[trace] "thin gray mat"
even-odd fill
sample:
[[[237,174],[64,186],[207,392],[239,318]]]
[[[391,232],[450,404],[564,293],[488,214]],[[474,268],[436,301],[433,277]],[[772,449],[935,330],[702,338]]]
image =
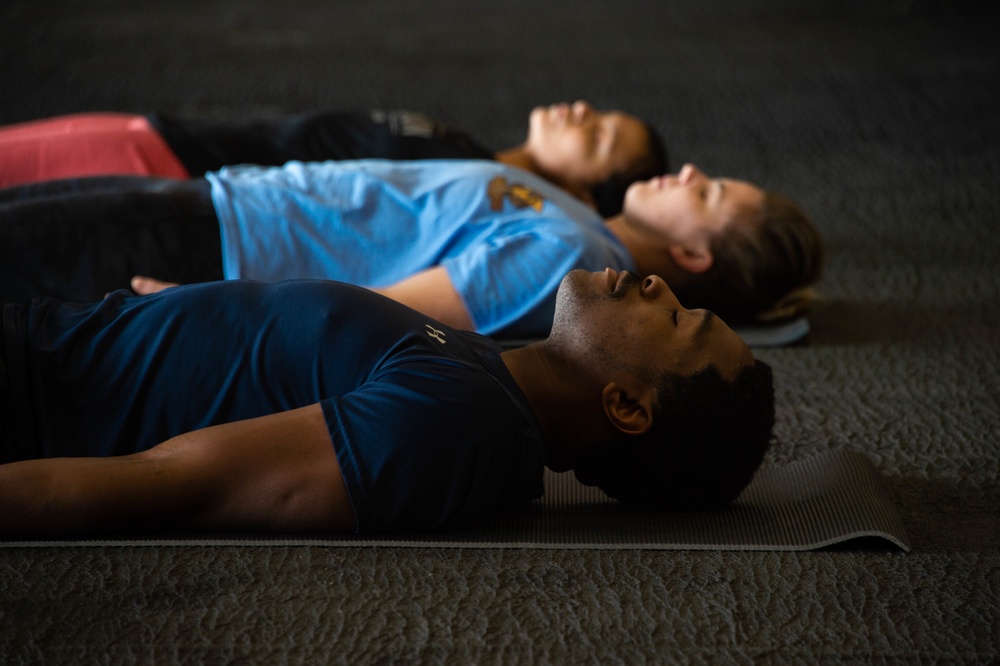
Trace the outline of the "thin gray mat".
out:
[[[300,545],[340,547],[387,546],[425,548],[479,548],[725,550],[807,551],[872,536],[909,552],[905,526],[889,498],[881,474],[863,453],[834,451],[789,464],[764,467],[732,506],[722,511],[678,513],[624,510],[596,489],[579,484],[571,473],[557,474],[546,471],[544,498],[520,511],[505,512],[471,530],[435,534],[378,536],[232,534],[190,535],[163,535],[80,540],[0,541],[0,546],[255,546]]]

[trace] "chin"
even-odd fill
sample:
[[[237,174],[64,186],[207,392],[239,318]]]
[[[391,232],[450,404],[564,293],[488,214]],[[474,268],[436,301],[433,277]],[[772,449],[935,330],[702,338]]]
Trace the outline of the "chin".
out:
[[[579,274],[585,272],[580,269],[573,269],[566,274],[561,280],[557,292],[557,302],[568,294],[576,289],[580,278]]]
[[[529,140],[533,139],[537,141],[545,136],[545,125],[547,109],[540,106],[535,108],[529,113],[528,136]]]
[[[577,285],[585,281],[593,272],[577,268],[569,271],[562,279],[560,285],[559,290],[566,288],[572,289],[577,287]]]
[[[561,311],[570,311],[575,310],[580,294],[583,293],[586,279],[590,274],[582,269],[574,269],[565,275],[562,279],[558,288],[556,296],[555,313],[557,318]]]
[[[643,189],[645,184],[641,182],[634,182],[627,189],[624,197],[622,210],[624,214],[628,215],[631,210],[635,209],[635,208],[643,198],[644,193]]]

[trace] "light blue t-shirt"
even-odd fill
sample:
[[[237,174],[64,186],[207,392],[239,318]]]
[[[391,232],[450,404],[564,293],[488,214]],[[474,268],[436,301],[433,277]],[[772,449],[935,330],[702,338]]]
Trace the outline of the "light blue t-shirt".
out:
[[[221,227],[224,275],[228,279],[244,278],[270,282],[298,278],[334,279],[369,287],[386,287],[438,264],[444,266],[479,332],[500,337],[546,336],[551,327],[558,284],[569,270],[635,270],[631,255],[607,229],[602,218],[578,199],[529,172],[488,160],[430,160],[418,161],[360,160],[332,162],[290,162],[282,167],[238,166],[207,174]]]

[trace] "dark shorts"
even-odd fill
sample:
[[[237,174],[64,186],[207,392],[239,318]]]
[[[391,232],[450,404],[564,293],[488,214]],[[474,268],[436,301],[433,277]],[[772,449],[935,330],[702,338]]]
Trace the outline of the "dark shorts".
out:
[[[102,299],[109,292],[128,287],[131,276],[142,275],[172,282],[188,283],[218,280],[223,278],[221,239],[209,183],[205,179],[183,180],[120,176],[105,176],[38,183],[0,190],[0,301],[23,302],[36,297],[50,296],[64,300],[89,302]]]

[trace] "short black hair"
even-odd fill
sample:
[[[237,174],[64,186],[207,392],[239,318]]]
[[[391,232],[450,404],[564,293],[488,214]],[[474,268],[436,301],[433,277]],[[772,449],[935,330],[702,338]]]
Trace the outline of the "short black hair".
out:
[[[598,212],[605,218],[613,217],[622,211],[626,191],[632,183],[653,178],[667,173],[669,166],[668,155],[663,137],[648,123],[641,121],[647,133],[646,154],[641,159],[624,171],[613,174],[610,178],[595,186],[591,192]]]
[[[666,375],[660,378],[653,426],[644,435],[617,441],[613,447],[606,448],[594,466],[592,479],[605,493],[627,505],[642,508],[685,511],[719,509],[731,503],[751,480],[770,444],[774,422],[774,395],[772,369],[765,363],[756,359],[754,364],[745,367],[734,381],[726,381],[712,365],[690,376]]]

